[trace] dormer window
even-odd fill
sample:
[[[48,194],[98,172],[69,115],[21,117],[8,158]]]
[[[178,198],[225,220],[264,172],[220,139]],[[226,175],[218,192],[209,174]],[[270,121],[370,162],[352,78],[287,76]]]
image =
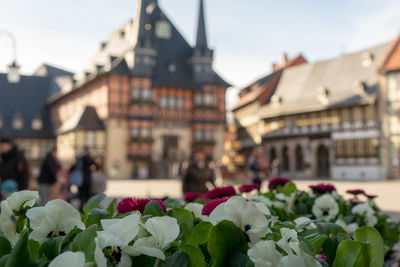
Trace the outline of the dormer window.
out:
[[[23,128],[23,119],[21,115],[20,114],[16,114],[18,115],[15,115],[12,122],[12,126],[15,130],[19,130]]]
[[[202,65],[198,64],[194,66],[194,70],[196,73],[200,73],[202,70]]]
[[[356,94],[362,95],[366,94],[366,89],[367,87],[365,82],[361,81],[355,81],[353,85],[353,89]]]
[[[318,88],[317,89],[317,98],[320,103],[324,105],[328,105],[329,103],[329,96],[330,94],[329,89],[323,86],[322,86]]]
[[[362,52],[361,59],[361,66],[366,67],[372,66],[370,65],[372,64],[374,59],[374,55],[370,52],[364,52],[363,54]]]
[[[273,95],[271,98],[271,103],[273,107],[279,107],[283,102],[283,98],[281,96],[277,95]]]
[[[173,63],[169,63],[167,69],[168,67],[168,71],[171,73],[175,73],[176,71],[176,65]]]
[[[171,38],[172,30],[170,23],[169,23],[165,20],[161,20],[156,23],[156,27],[155,32],[156,30],[156,36],[161,39],[169,39]]]
[[[34,118],[32,121],[32,129],[34,130],[38,130],[36,131],[42,130],[43,126],[43,123],[41,119],[39,118]]]

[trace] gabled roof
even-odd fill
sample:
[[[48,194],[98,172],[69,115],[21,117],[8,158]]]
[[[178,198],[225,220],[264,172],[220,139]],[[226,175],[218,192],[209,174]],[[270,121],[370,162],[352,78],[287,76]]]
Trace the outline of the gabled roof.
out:
[[[378,78],[377,65],[384,55],[390,44],[383,44],[383,45],[344,55],[328,60],[319,61],[311,64],[303,64],[289,68],[284,69],[279,83],[274,94],[283,101],[277,105],[272,104],[266,105],[261,108],[260,115],[265,118],[274,117],[289,114],[293,114],[354,105],[365,103],[374,103],[378,88]],[[325,94],[326,101],[321,101],[318,97],[320,93]],[[361,93],[356,84],[360,84],[364,87]]]
[[[0,136],[3,136],[19,138],[53,138],[54,134],[49,111],[46,105],[46,101],[49,95],[50,85],[53,78],[46,76],[26,76],[22,75],[19,83],[14,84],[8,83],[6,74],[0,74],[0,114],[3,124],[0,130]],[[12,122],[16,115],[23,119],[23,128],[17,130],[12,127]],[[32,120],[39,117],[42,121],[43,126],[41,130],[32,130]]]
[[[400,70],[400,33],[397,38],[392,42],[384,57],[382,59],[378,66],[379,69],[386,72]]]
[[[74,115],[61,126],[56,132],[60,134],[78,130],[91,131],[104,130],[105,128],[103,121],[99,117],[96,110],[93,106],[87,106],[79,111],[74,113]]]

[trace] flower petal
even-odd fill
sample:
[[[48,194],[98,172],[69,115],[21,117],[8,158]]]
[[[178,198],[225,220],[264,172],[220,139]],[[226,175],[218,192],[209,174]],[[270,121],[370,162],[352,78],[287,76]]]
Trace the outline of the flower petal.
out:
[[[55,258],[53,260],[49,265],[48,267],[68,267],[72,266],[77,267],[84,267],[85,265],[85,257],[84,253],[80,252],[74,252],[68,251],[59,255]]]
[[[121,219],[103,220],[102,219],[101,223],[104,229],[104,233],[112,235],[121,240],[121,246],[125,246],[134,239],[137,235],[139,231],[139,227],[140,215],[136,214],[132,214]]]
[[[161,260],[165,260],[165,256],[163,251],[160,249],[156,243],[157,241],[153,238],[155,237],[147,237],[137,240],[133,246],[134,250],[130,250],[131,253],[126,253],[130,254],[134,251],[139,252],[142,254],[147,255],[151,257],[155,257],[161,259]]]
[[[151,218],[146,221],[145,226],[146,230],[152,235],[157,243],[161,249],[167,248],[166,247],[178,237],[180,230],[179,226],[176,219],[172,217],[166,216],[161,217],[155,217]]]

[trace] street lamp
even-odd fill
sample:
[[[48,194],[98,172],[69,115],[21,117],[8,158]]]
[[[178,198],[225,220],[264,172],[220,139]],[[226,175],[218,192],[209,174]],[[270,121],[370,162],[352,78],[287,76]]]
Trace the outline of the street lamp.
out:
[[[17,63],[16,58],[16,40],[12,34],[6,30],[0,29],[0,34],[2,34],[10,38],[11,42],[12,42],[13,52],[13,59],[12,63],[7,66],[8,68],[8,73],[7,78],[9,83],[18,83],[20,80],[20,76],[19,71],[20,67]]]

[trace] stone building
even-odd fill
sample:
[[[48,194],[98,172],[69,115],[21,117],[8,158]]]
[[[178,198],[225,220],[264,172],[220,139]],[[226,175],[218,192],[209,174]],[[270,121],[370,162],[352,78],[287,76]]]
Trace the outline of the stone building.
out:
[[[400,58],[399,38],[392,42],[328,60],[302,64],[282,69],[279,80],[270,92],[263,105],[243,115],[243,111],[250,105],[244,105],[235,111],[236,119],[243,132],[247,134],[247,138],[256,136],[254,145],[260,144],[265,147],[266,155],[270,162],[278,158],[281,175],[297,178],[328,178],[344,180],[381,180],[399,177],[399,141],[400,126],[399,122]]]
[[[100,47],[87,68],[82,72],[69,79],[65,79],[61,91],[47,100],[51,110],[51,117],[58,135],[57,142],[63,162],[72,162],[82,151],[85,146],[89,146],[100,163],[101,161],[110,178],[125,178],[136,177],[140,178],[157,177],[164,178],[175,177],[182,161],[189,158],[194,148],[203,147],[212,158],[220,159],[223,153],[225,120],[225,92],[229,85],[213,69],[213,50],[209,48],[206,31],[203,1],[200,0],[196,41],[194,48],[187,42],[162,10],[157,0],[139,0],[136,17],[115,31],[111,35]],[[89,126],[84,124],[94,120],[99,122]]]

